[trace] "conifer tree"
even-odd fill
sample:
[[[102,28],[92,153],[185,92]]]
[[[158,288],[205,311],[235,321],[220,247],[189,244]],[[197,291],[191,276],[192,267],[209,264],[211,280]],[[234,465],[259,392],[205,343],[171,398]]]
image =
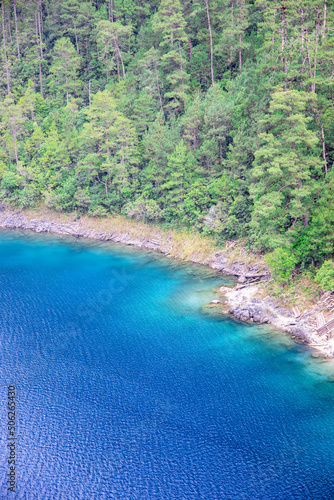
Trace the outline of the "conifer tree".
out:
[[[69,39],[64,37],[56,41],[54,49],[53,63],[50,68],[51,81],[48,86],[52,89],[59,89],[62,93],[66,95],[66,102],[69,103],[70,93],[76,94],[81,85],[81,83],[78,78],[78,72],[80,65],[80,59],[73,45]]]
[[[109,71],[113,69],[116,61],[116,65],[118,78],[120,81],[120,66],[121,64],[123,78],[125,78],[125,72],[124,57],[129,47],[132,31],[132,25],[125,26],[118,22],[100,21],[97,26],[98,34],[97,40],[100,52],[106,68],[107,79],[108,79]]]
[[[186,22],[183,15],[181,3],[177,0],[162,0],[158,11],[154,17],[153,22],[153,29],[162,35],[162,41],[159,46],[166,52],[162,56],[162,61],[165,68],[168,72],[167,80],[170,85],[170,90],[164,94],[166,98],[171,99],[170,106],[175,110],[184,104],[186,93],[189,88],[187,82],[189,76],[185,69],[186,61],[182,46],[187,43],[186,26]]]
[[[22,126],[26,119],[24,115],[24,106],[20,103],[16,104],[12,95],[10,93],[0,105],[0,115],[1,119],[0,126],[0,130],[4,130],[5,134],[3,137],[6,147],[8,147],[6,137],[6,133],[12,136],[14,148],[15,159],[17,170],[19,170],[18,147],[18,137],[22,130]]]
[[[255,153],[255,160],[252,175],[254,182],[251,188],[251,194],[254,200],[254,208],[252,225],[259,243],[268,248],[276,246],[284,239],[283,235],[288,228],[300,224],[307,227],[310,214],[310,207],[315,190],[314,177],[321,173],[321,162],[316,148],[319,141],[316,134],[308,127],[313,118],[305,116],[308,103],[314,99],[313,94],[294,90],[288,91],[278,90],[272,96],[269,112],[261,122],[262,126],[266,131],[259,135],[262,144]]]

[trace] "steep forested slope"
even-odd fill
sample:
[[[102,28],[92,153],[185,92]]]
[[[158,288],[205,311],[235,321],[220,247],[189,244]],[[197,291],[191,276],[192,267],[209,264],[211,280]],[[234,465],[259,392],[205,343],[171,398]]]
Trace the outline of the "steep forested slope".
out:
[[[332,191],[334,186],[332,171],[334,139],[333,108],[334,58],[334,0],[255,1],[251,0],[100,0],[83,2],[78,0],[2,0],[2,37],[0,87],[0,153],[1,199],[23,208],[43,202],[54,210],[86,212],[94,216],[117,212],[146,221],[191,226],[207,234],[213,233],[224,239],[247,238],[249,246],[263,250],[279,249],[276,257],[285,263],[287,251],[301,268],[319,264],[334,253],[334,215]]]

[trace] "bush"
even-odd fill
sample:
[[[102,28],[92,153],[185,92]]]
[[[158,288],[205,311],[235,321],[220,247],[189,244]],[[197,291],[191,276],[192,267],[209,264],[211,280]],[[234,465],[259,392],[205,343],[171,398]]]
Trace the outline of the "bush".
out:
[[[291,278],[292,271],[294,270],[296,263],[296,258],[292,252],[282,248],[276,248],[273,252],[267,255],[266,260],[272,275],[278,283],[283,283],[289,281]]]
[[[107,214],[107,209],[101,205],[98,204],[94,202],[90,205],[88,212],[88,215],[92,217],[105,217]]]
[[[153,200],[144,199],[143,197],[139,197],[136,201],[128,203],[124,208],[125,212],[128,217],[134,218],[137,220],[143,220],[144,222],[149,221],[156,221],[162,218],[162,212],[158,204]]]
[[[320,284],[321,288],[325,291],[334,290],[334,265],[332,261],[328,260],[326,260],[318,271],[316,275],[315,281]]]
[[[6,171],[3,175],[1,185],[2,188],[9,192],[13,191],[16,188],[18,188],[24,179],[23,177],[11,171]]]

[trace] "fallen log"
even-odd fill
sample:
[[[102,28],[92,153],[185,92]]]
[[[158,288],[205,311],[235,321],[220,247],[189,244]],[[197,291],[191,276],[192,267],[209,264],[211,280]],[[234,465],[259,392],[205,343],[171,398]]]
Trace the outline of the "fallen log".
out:
[[[269,273],[255,273],[251,274],[247,274],[243,275],[246,279],[256,278],[260,278],[266,276],[264,277],[269,277]]]

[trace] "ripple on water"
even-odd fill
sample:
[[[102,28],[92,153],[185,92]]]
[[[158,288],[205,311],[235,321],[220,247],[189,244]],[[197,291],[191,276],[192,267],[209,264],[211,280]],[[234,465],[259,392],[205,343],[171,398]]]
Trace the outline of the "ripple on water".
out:
[[[313,358],[304,346],[269,327],[246,326],[224,317],[214,317],[200,309],[213,298],[213,290],[223,279],[199,267],[179,264],[131,249],[38,236],[25,236],[3,232],[0,241],[0,330],[1,350],[0,369],[2,387],[14,383],[17,388],[19,454],[17,499],[127,499],[209,499],[325,500],[333,498],[334,405],[333,362]],[[0,462],[3,478],[8,468],[4,444]],[[2,483],[0,497],[6,499],[6,486]],[[2,444],[7,435],[2,425]],[[0,415],[5,418],[4,399]]]

